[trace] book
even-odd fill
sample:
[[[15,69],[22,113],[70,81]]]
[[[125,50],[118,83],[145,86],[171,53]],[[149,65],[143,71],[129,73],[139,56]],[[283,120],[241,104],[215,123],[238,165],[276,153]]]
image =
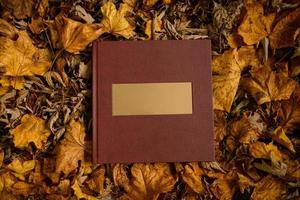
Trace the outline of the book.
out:
[[[210,161],[214,160],[213,108],[212,101],[211,40],[154,40],[150,41],[93,41],[93,88],[92,92],[93,100],[93,163],[126,163],[149,162],[177,162]]]

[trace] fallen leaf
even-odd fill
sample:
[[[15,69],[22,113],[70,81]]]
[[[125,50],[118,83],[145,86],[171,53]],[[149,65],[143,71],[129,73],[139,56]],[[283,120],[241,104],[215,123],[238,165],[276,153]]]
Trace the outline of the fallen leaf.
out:
[[[281,197],[285,191],[285,187],[284,186],[279,179],[272,177],[274,176],[269,175],[265,177],[260,181],[258,182],[251,196],[251,199],[256,200],[272,200],[281,199]]]
[[[214,109],[227,111],[228,112],[230,111],[235,95],[237,91],[242,71],[245,66],[251,65],[255,65],[258,61],[255,49],[251,46],[247,47],[243,47],[238,51],[235,49],[226,51],[221,55],[213,58],[212,64],[213,78],[213,93]]]
[[[235,186],[234,188],[235,183],[231,178],[227,178],[227,176],[222,176],[224,177],[217,178],[212,184],[210,188],[215,197],[220,200],[231,200],[236,189]]]
[[[42,149],[47,140],[49,135],[50,135],[50,131],[46,126],[46,122],[42,119],[39,118],[34,115],[25,114],[21,119],[21,124],[19,125],[15,128],[10,131],[10,132],[14,137],[13,136],[13,141],[16,147],[21,148],[29,147],[28,146],[30,142],[33,142],[38,149]]]
[[[66,131],[63,139],[57,147],[56,170],[56,172],[64,172],[65,175],[67,175],[78,167],[78,161],[83,161],[84,159],[84,148],[85,128],[83,122],[72,119],[69,124]]]
[[[177,180],[171,173],[169,165],[167,163],[163,163],[145,164],[139,163],[133,165],[131,169],[132,177],[128,186],[126,182],[120,182],[124,185],[122,185],[126,192],[121,199],[152,200],[156,200],[161,193],[165,193],[173,189],[173,187]]]
[[[291,152],[296,153],[296,152],[294,148],[293,144],[290,139],[289,139],[285,133],[285,132],[282,127],[281,128],[280,126],[276,128],[271,135],[271,136],[273,139],[274,140],[280,144],[281,144],[291,151]]]
[[[249,149],[250,153],[254,158],[258,158],[269,159],[273,162],[273,161],[277,162],[282,161],[282,157],[281,153],[276,146],[272,143],[266,144],[267,143],[256,141],[258,142],[253,143],[249,145]]]
[[[125,17],[127,12],[131,10],[131,8],[126,4],[122,3],[120,6],[119,10],[117,10],[115,5],[110,1],[108,1],[101,7],[101,11],[103,15],[103,17],[101,21],[101,25],[102,23],[106,32],[122,36],[128,39],[134,35],[134,31],[133,31],[135,27],[130,24]]]
[[[283,64],[277,71],[272,71],[270,64],[265,65],[261,65],[257,67],[252,68],[251,74],[251,78],[244,78],[241,82],[241,86],[254,97],[258,105],[272,101],[277,101],[282,100],[289,99],[294,90],[297,83],[292,79],[288,77],[288,70],[287,65]]]
[[[238,28],[238,34],[242,37],[244,42],[248,45],[252,45],[258,43],[258,42],[269,34],[271,30],[271,26],[274,20],[275,16],[275,14],[273,13],[266,16],[264,15],[264,11],[263,7],[264,6],[259,3],[254,3],[250,4],[246,4],[246,13],[241,24]]]
[[[281,162],[279,163],[275,163],[271,162],[269,165],[269,162],[265,162],[263,159],[261,162],[254,162],[253,165],[256,168],[260,170],[276,176],[283,177],[286,175],[287,171],[287,166],[286,164]]]
[[[3,6],[12,11],[13,15],[18,19],[22,19],[33,16],[32,15],[34,6],[36,2],[33,0],[2,0],[1,3]]]
[[[71,187],[74,191],[75,196],[79,199],[83,199],[81,198],[88,200],[97,200],[97,198],[93,196],[85,194],[86,193],[83,193],[81,189],[77,180],[76,178],[74,182],[74,183]]]
[[[99,167],[96,171],[92,173],[90,179],[86,181],[90,189],[101,194],[104,194],[105,190],[104,189],[105,173],[105,169],[104,166]]]
[[[241,192],[244,193],[246,189],[248,189],[250,187],[254,186],[255,184],[250,178],[240,173],[237,173],[238,177],[238,184]]]
[[[270,43],[272,48],[277,48],[292,47],[300,31],[300,7],[298,7],[287,15],[278,21],[274,27],[271,34],[270,35]]]
[[[57,29],[59,33],[60,39],[61,42],[65,50],[71,53],[75,53],[81,51],[85,49],[87,45],[96,39],[105,32],[104,27],[100,24],[84,24],[80,22],[72,20],[72,19],[64,17],[62,17],[61,20],[57,21]]]
[[[197,193],[201,193],[204,192],[204,187],[202,183],[201,176],[202,174],[203,176],[203,172],[199,166],[198,163],[194,162],[195,163],[190,163],[184,166],[184,170],[181,172],[182,176],[182,178],[187,185],[195,192]]]
[[[12,40],[17,39],[18,35],[18,32],[16,28],[8,22],[5,20],[0,18],[0,35],[3,36],[7,37]]]
[[[36,165],[36,161],[34,160],[29,160],[21,162],[17,157],[16,159],[15,159],[8,165],[7,166],[8,169],[13,171],[14,173],[18,174],[23,175],[29,172],[34,169],[35,165]]]

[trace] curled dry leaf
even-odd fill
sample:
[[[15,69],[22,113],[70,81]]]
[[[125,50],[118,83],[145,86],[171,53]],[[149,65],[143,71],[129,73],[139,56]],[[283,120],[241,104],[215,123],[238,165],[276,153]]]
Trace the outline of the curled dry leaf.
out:
[[[265,65],[261,65],[257,67],[252,68],[251,74],[251,78],[243,78],[241,85],[244,89],[252,95],[256,101],[258,105],[260,105],[267,102],[274,101],[289,99],[294,90],[297,83],[292,79],[288,77],[288,69],[286,64],[284,64],[276,71],[272,71],[270,64]]]
[[[83,122],[72,119],[69,124],[63,139],[62,140],[58,145],[56,151],[57,151],[56,164],[56,172],[64,172],[65,175],[67,175],[78,167],[78,162],[84,160],[84,146],[85,132],[85,128]]]
[[[18,39],[14,41],[9,38],[5,37],[0,37],[0,65],[5,68],[5,72],[3,77],[1,77],[0,82],[2,85],[7,86],[11,85],[17,89],[22,89],[24,80],[22,76],[31,76],[35,74],[39,75],[43,75],[47,71],[51,64],[50,59],[50,52],[46,49],[40,49],[35,47],[32,43],[32,41],[28,34],[24,31],[20,31],[18,34]]]
[[[269,159],[273,162],[276,163],[282,161],[282,155],[280,151],[278,150],[277,146],[272,143],[267,144],[263,142],[259,142],[259,141],[249,145],[249,149],[250,153],[254,158],[258,158]]]
[[[247,47],[243,47],[237,51],[236,49],[226,51],[221,55],[214,58],[212,62],[213,80],[213,92],[214,109],[227,111],[228,112],[230,111],[239,83],[242,71],[245,66],[250,65],[256,65],[258,62],[255,49],[251,46]]]
[[[282,127],[278,126],[280,127],[277,127],[274,131],[271,136],[273,139],[274,140],[284,146],[291,151],[291,152],[296,153],[294,146],[290,139],[289,139],[285,133],[285,132]]]
[[[258,182],[251,196],[251,199],[256,200],[272,200],[281,199],[281,197],[285,192],[285,187],[281,182],[280,180],[270,175],[267,176],[262,179],[262,180]]]
[[[0,36],[4,36],[8,38],[14,40],[12,39],[17,39],[18,35],[18,32],[16,28],[5,20],[0,18]]]
[[[2,0],[1,3],[4,7],[12,11],[13,15],[18,19],[22,19],[33,16],[32,15],[34,6],[36,2],[34,1],[36,0]]]
[[[201,176],[203,173],[202,169],[199,167],[198,163],[194,162],[195,163],[190,163],[184,166],[184,170],[181,173],[182,177],[184,181],[193,191],[197,193],[201,193],[204,192],[204,187],[202,183]]]
[[[234,178],[229,175],[223,175],[221,176],[220,176],[216,179],[214,181],[211,186],[211,190],[215,197],[220,200],[228,200],[232,199],[234,193],[236,189],[235,184]]]
[[[300,7],[298,7],[287,15],[277,22],[271,34],[270,35],[270,43],[272,48],[280,48],[289,47],[293,46],[295,40],[298,35],[299,35],[300,31]]]
[[[30,142],[33,142],[38,149],[42,149],[47,140],[49,135],[50,135],[50,131],[46,126],[46,122],[42,119],[39,118],[34,115],[25,114],[21,119],[21,124],[19,125],[15,128],[10,131],[10,132],[14,137],[13,136],[13,141],[16,147],[21,148],[29,147],[28,146]]]
[[[119,10],[117,10],[115,5],[110,1],[108,1],[101,7],[101,11],[103,15],[103,19],[102,17],[101,23],[104,27],[105,32],[111,33],[113,34],[122,36],[128,39],[134,35],[134,31],[133,31],[135,27],[129,23],[125,17],[127,12],[131,10],[131,7],[126,4],[122,3],[120,6]]]
[[[81,189],[77,180],[76,178],[74,182],[74,183],[71,187],[74,191],[75,196],[79,199],[93,200],[97,200],[97,198],[93,196],[85,194],[86,193],[83,193]]]
[[[270,14],[266,16],[264,15],[264,11],[263,7],[264,6],[259,3],[253,3],[249,4],[246,4],[246,14],[241,24],[238,29],[238,34],[242,37],[244,42],[248,45],[252,45],[258,43],[258,42],[269,34],[271,30],[271,26],[273,22],[275,17],[275,13]]]
[[[101,167],[97,169],[91,174],[91,178],[88,180],[87,179],[87,183],[90,189],[101,194],[104,194],[105,190],[104,189],[105,173],[105,169],[103,165]]]
[[[150,200],[154,200],[158,199],[159,195],[162,193],[166,193],[172,189],[177,180],[171,173],[170,166],[166,163],[144,164],[140,163],[132,165],[131,171],[132,177],[129,183],[126,181],[118,181],[127,193],[120,198],[123,199]]]
[[[250,187],[254,186],[255,184],[250,178],[240,173],[237,173],[238,177],[238,184],[241,192],[244,193],[246,189],[248,189]]]

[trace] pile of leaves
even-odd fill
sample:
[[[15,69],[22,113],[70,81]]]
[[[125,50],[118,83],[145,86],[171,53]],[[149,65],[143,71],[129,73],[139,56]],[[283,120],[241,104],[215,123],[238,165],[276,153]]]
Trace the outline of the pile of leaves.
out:
[[[62,199],[101,199],[109,200],[118,199],[149,200],[162,199],[167,200],[226,199],[300,199],[300,193],[300,64],[300,2],[296,0],[237,0],[233,1],[219,0],[86,0],[1,0],[0,43],[0,199]],[[95,40],[191,40],[205,38],[212,39],[212,59],[214,102],[214,121],[216,162],[171,163],[144,163],[91,165],[91,42]]]

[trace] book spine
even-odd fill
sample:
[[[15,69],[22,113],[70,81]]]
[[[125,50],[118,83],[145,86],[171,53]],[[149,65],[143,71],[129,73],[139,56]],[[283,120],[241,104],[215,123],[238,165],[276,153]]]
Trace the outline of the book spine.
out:
[[[97,90],[97,56],[98,46],[97,42],[93,42],[92,47],[92,69],[93,74],[92,79],[92,125],[93,123],[92,130],[93,137],[92,148],[93,148],[92,153],[92,162],[95,164],[97,164],[98,158],[98,151],[97,144],[98,146],[97,129],[97,125],[98,117],[97,111],[98,113],[97,104],[97,95],[98,97]]]

